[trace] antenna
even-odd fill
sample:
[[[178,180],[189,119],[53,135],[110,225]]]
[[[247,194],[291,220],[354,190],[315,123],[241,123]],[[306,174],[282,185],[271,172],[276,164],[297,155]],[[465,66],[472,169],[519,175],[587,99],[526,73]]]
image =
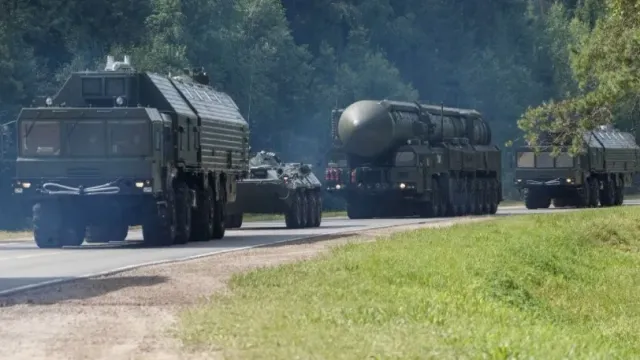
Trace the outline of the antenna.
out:
[[[441,105],[441,138],[444,143],[444,103],[442,100]]]

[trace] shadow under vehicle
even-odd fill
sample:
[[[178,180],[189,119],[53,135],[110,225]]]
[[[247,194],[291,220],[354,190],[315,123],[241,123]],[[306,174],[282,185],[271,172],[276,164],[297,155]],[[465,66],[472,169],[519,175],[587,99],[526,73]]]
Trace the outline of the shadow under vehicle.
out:
[[[458,216],[470,214],[495,214],[502,197],[501,174],[501,150],[491,143],[491,128],[478,111],[467,109],[450,108],[410,102],[363,100],[350,105],[345,109],[337,109],[332,112],[332,126],[333,146],[328,155],[329,162],[325,175],[326,190],[346,199],[348,216],[352,219],[393,216]]]
[[[287,228],[319,227],[322,219],[322,202],[321,191],[322,185],[312,171],[310,165],[299,163],[284,163],[275,153],[261,151],[249,160],[250,168],[248,177],[238,182],[237,201],[228,209],[227,228],[241,228],[243,213],[272,214],[284,214]]]
[[[225,234],[226,206],[235,200],[238,179],[248,174],[248,126],[231,97],[209,86],[209,77],[201,70],[194,70],[185,75],[173,77],[137,71],[132,67],[128,56],[121,62],[108,55],[105,70],[73,73],[54,97],[47,98],[44,105],[32,108],[23,108],[18,118],[18,153],[13,189],[27,203],[33,205],[33,231],[37,246],[45,248],[81,245],[86,236],[88,242],[124,241],[129,225],[142,225],[145,245],[160,246],[222,238]]]
[[[622,205],[624,198],[624,188],[632,185],[632,179],[640,170],[640,149],[631,133],[620,131],[610,126],[602,126],[594,130],[585,132],[583,136],[585,152],[572,157],[568,152],[568,145],[561,146],[559,154],[553,155],[550,148],[552,138],[548,134],[542,146],[536,149],[526,146],[515,148],[515,185],[524,196],[525,206],[529,209],[549,208],[552,203],[556,207],[605,207]]]

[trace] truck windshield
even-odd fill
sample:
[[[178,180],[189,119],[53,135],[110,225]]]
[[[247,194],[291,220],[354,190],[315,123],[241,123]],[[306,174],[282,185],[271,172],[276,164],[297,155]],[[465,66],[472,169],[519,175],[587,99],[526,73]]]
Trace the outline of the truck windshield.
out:
[[[532,152],[519,152],[517,155],[517,167],[526,168],[531,168],[535,166],[535,154]]]
[[[65,136],[68,154],[71,156],[104,156],[105,152],[105,140],[104,123],[101,121],[74,121],[65,124]]]
[[[23,121],[20,128],[21,144],[21,154],[24,156],[56,156],[60,155],[60,145],[61,141],[60,132],[60,123],[57,121],[42,121]]]
[[[564,152],[560,153],[557,157],[553,157],[550,152],[543,152],[536,154],[533,152],[519,152],[517,155],[517,167],[522,168],[562,168],[573,167],[574,163],[574,159],[568,153]]]
[[[150,129],[148,121],[144,120],[128,120],[124,121],[109,121],[110,144],[109,149],[110,155],[115,156],[144,156],[149,154],[150,150]]]
[[[395,160],[395,165],[398,166],[415,166],[416,164],[416,156],[414,152],[408,151],[402,151],[404,152],[400,152],[396,153]]]

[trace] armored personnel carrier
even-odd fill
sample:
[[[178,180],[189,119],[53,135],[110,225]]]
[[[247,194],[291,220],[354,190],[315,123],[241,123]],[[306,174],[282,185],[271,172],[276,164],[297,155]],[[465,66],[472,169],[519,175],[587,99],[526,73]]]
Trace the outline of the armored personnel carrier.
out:
[[[408,102],[364,100],[349,105],[346,109],[333,110],[332,123],[333,143],[325,176],[325,186],[328,191],[346,199],[348,216],[353,219],[392,216],[459,216],[469,214],[495,214],[502,197],[501,174],[501,150],[491,143],[491,131],[489,125],[478,111]]]
[[[528,209],[549,208],[552,202],[555,207],[604,207],[621,205],[624,200],[624,187],[632,186],[633,178],[640,170],[640,149],[631,133],[619,131],[611,126],[602,126],[597,129],[583,133],[584,153],[573,157],[567,151],[570,144],[560,147],[559,155],[553,155],[549,148],[555,138],[547,133],[542,147],[537,149],[526,146],[516,148],[515,157],[515,186],[524,194],[525,204]]]
[[[275,153],[262,151],[249,160],[250,171],[248,178],[238,182],[237,202],[230,207],[227,218],[227,228],[237,228],[241,226],[243,213],[278,214],[284,214],[287,228],[319,227],[321,223],[322,213],[321,183],[311,170],[310,165],[299,163],[284,163]]]
[[[209,78],[202,69],[189,70],[183,75],[174,77],[134,70],[128,55],[121,62],[108,55],[105,70],[72,73],[56,95],[48,98],[41,106],[22,109],[17,121],[18,142],[13,191],[33,206],[33,229],[36,244],[43,249],[82,245],[88,228],[91,242],[124,241],[129,225],[142,225],[145,245],[161,246],[223,238],[227,205],[235,201],[237,181],[248,174],[249,127],[232,98],[209,85]]]

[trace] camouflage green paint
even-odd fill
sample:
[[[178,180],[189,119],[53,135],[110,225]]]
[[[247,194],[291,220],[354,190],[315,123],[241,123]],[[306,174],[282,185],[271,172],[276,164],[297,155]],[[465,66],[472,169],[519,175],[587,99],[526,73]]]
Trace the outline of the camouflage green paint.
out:
[[[583,136],[585,152],[574,157],[568,155],[568,147],[561,148],[558,155],[551,154],[551,149],[543,148],[518,147],[514,151],[514,185],[524,194],[526,206],[532,209],[549,207],[552,201],[559,207],[567,206],[586,207],[621,205],[624,197],[623,188],[632,185],[632,177],[640,171],[640,149],[633,135],[607,126],[586,132]],[[614,195],[607,195],[609,191]]]
[[[332,111],[332,127],[333,145],[329,155],[330,161],[325,177],[327,190],[345,198],[349,206],[360,209],[373,208],[378,214],[352,215],[358,217],[408,214],[435,215],[493,212],[502,198],[500,182],[501,162],[500,148],[491,144],[491,130],[478,111],[467,109],[460,109],[406,102],[363,100],[354,103],[345,109]]]

